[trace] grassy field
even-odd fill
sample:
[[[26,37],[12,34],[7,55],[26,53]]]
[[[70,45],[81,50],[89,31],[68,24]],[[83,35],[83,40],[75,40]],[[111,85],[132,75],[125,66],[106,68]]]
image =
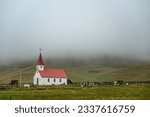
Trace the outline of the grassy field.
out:
[[[133,85],[125,86],[101,86],[87,87],[73,86],[70,85],[66,86],[60,86],[38,87],[33,87],[29,89],[23,88],[0,89],[0,99],[13,99],[17,100],[19,99],[24,100],[28,99],[31,100],[36,99],[36,100],[40,99],[44,100],[51,99],[51,100],[56,99],[83,99],[87,100],[89,99],[93,100],[106,99],[120,99],[129,99],[133,100],[138,99],[142,100],[146,99],[150,99],[150,86],[131,86]],[[112,59],[109,60],[105,59],[102,61],[98,60],[82,61],[66,60],[66,59],[63,61],[47,61],[45,65],[51,68],[60,68],[64,69],[70,79],[75,82],[87,82],[91,81],[91,82],[114,81],[118,80],[129,81],[149,81],[150,79],[150,65],[149,63],[137,62],[130,62],[125,60],[125,61],[121,59],[116,60],[116,59],[112,60]],[[35,65],[26,65],[24,66],[6,67],[0,66],[0,84],[10,83],[12,79],[13,80],[17,80],[20,81],[20,70],[21,72],[21,79],[22,83],[32,83],[33,77],[35,70]]]
[[[69,85],[67,86],[53,86],[33,87],[28,89],[26,88],[20,88],[2,89],[0,91],[0,99],[3,100],[10,100],[8,99],[17,100],[150,100],[150,86],[108,86],[97,86],[93,87],[93,86],[86,87],[74,86]]]

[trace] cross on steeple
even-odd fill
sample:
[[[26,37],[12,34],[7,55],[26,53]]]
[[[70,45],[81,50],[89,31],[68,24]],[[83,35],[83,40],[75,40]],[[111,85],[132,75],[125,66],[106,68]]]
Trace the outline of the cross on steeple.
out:
[[[42,48],[39,49],[39,50],[41,54]]]

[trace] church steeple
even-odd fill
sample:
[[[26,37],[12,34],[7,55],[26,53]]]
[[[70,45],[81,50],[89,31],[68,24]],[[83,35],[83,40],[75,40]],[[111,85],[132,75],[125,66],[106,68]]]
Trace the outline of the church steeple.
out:
[[[39,56],[37,65],[44,65],[44,63],[42,58],[41,51]]]
[[[38,69],[40,71],[44,71],[44,63],[42,57],[41,50],[40,48],[40,53],[36,67],[36,69]]]

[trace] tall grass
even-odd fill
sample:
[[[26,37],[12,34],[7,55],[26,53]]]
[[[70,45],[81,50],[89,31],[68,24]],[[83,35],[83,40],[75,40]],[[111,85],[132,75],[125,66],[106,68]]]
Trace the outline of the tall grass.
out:
[[[149,100],[150,98],[150,86],[108,86],[90,86],[86,87],[74,86],[69,85],[67,86],[46,86],[27,88],[14,88],[12,89],[0,90],[0,99],[3,100],[10,100],[8,99],[17,100],[123,100]]]

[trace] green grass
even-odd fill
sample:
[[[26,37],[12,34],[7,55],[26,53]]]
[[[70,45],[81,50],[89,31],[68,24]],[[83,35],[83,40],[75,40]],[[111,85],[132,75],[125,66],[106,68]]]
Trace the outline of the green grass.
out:
[[[0,82],[1,84],[5,83],[3,84],[8,83],[10,83],[12,79],[13,80],[20,80],[20,72],[21,70],[22,82],[23,83],[32,83],[32,79],[34,78],[32,78],[34,74],[35,70],[35,66],[26,66],[28,67],[20,68],[16,68],[7,70],[0,72]]]
[[[94,82],[98,81],[96,82],[103,81],[113,81],[117,80],[117,78],[113,76],[105,75],[104,74],[104,70],[103,72],[95,73],[91,73],[90,74],[89,69],[85,68],[75,68],[77,69],[71,68],[73,69],[65,69],[66,73],[68,74],[70,79],[75,82],[88,82],[86,81],[91,82],[89,81],[93,82],[96,81]]]
[[[125,67],[105,67],[101,66],[97,67],[93,66],[94,67],[83,67],[69,68],[65,69],[65,70],[69,76],[69,77],[72,81],[76,81],[78,82],[83,81],[87,82],[85,81],[113,81],[120,80],[129,81],[134,80],[139,81],[146,80],[150,80],[150,64],[142,64],[138,65],[129,65]],[[97,72],[90,72],[91,70],[95,71]]]
[[[36,100],[40,99],[45,100],[62,99],[60,100],[69,99],[75,99],[73,100],[80,99],[87,100],[87,99],[91,100],[108,99],[119,99],[136,100],[134,99],[145,100],[150,99],[150,86],[131,86],[133,85],[125,86],[105,86],[85,87],[73,86],[70,85],[66,86],[57,86],[37,87],[33,87],[29,89],[23,88],[22,88],[0,89],[0,99],[10,99],[10,95],[12,99],[17,100],[21,99],[22,100],[32,100],[36,99]],[[119,62],[115,60],[117,64],[115,62],[111,61],[103,62],[100,63],[96,60],[94,64],[90,62],[82,64],[75,61],[74,63],[70,64],[66,63],[62,63],[62,65],[56,64],[52,64],[53,62],[50,63],[48,67],[55,68],[60,68],[64,69],[70,79],[75,82],[87,82],[92,81],[90,82],[112,81],[120,80],[129,81],[134,80],[138,81],[145,80],[150,80],[150,64],[148,63],[143,63],[127,64],[126,61],[123,65],[121,60],[120,64]],[[35,70],[35,66],[27,66],[23,67],[16,67],[9,69],[1,67],[0,72],[0,84],[6,83],[10,83],[12,79],[13,80],[18,80],[19,82],[20,74],[20,70],[22,73],[21,75],[22,79],[22,83],[32,83],[33,77]]]
[[[0,99],[3,100],[9,100],[11,95],[11,99],[14,100],[150,100],[150,86],[135,86],[131,85],[127,86],[99,86],[91,87],[93,86],[86,87],[74,86],[68,85],[70,86],[49,86],[33,87],[29,89],[25,88],[18,88],[6,89],[0,90]]]
[[[129,65],[125,67],[107,67],[91,65],[87,66],[69,67],[63,68],[67,74],[69,78],[70,79],[75,82],[95,82],[108,81],[125,80],[123,81],[140,80],[150,80],[150,64],[141,64],[139,65]],[[0,84],[7,83],[8,83],[12,80],[19,80],[20,76],[20,69],[22,72],[22,83],[32,83],[33,76],[35,71],[35,66],[27,66],[29,67],[10,69],[12,70],[7,70],[0,72]],[[89,72],[91,71],[97,71],[95,72]]]

